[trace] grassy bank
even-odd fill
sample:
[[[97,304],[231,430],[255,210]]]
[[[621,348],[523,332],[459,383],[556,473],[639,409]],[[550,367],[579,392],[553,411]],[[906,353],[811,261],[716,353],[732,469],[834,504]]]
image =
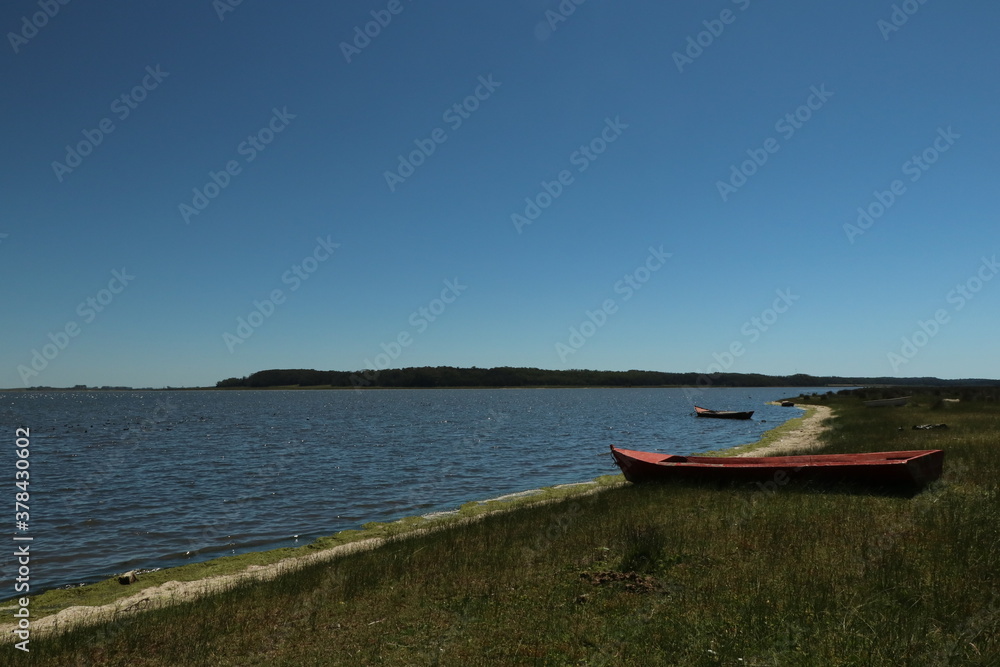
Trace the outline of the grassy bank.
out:
[[[123,608],[130,608],[129,600],[137,596],[158,597],[159,589],[176,582],[211,583],[218,579],[238,577],[252,571],[259,575],[273,569],[286,571],[299,567],[295,562],[305,559],[328,560],[346,552],[370,549],[396,537],[411,536],[415,533],[436,531],[479,520],[496,513],[514,511],[529,506],[550,504],[627,483],[619,473],[596,478],[589,482],[541,488],[493,499],[467,502],[457,509],[426,516],[413,516],[390,522],[370,522],[357,529],[344,530],[333,535],[319,538],[307,545],[232,555],[170,568],[139,572],[138,581],[126,587],[120,584],[117,577],[76,587],[52,589],[31,597],[32,618],[48,617],[73,607],[97,607],[116,604]],[[10,621],[9,613],[16,609],[19,595],[0,601],[0,628]],[[203,588],[214,590],[223,586],[207,585]],[[271,578],[265,574],[257,578]]]
[[[995,401],[948,403],[917,397],[917,404],[901,408],[866,409],[854,398],[826,398],[837,415],[826,452],[942,448],[947,451],[944,478],[913,498],[786,485],[773,487],[625,486],[553,504],[525,508],[413,537],[391,538],[383,546],[189,603],[33,641],[29,658],[35,664],[194,665],[930,665],[1000,665],[1000,500],[998,496],[1000,405]],[[914,431],[912,424],[948,422],[948,430]]]

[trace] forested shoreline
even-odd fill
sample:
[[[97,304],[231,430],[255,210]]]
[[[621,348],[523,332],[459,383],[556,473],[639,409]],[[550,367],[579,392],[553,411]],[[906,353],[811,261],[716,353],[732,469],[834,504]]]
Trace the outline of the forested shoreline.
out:
[[[241,378],[228,378],[217,383],[216,388],[322,387],[345,388],[524,387],[648,387],[671,386],[712,387],[757,387],[780,386],[796,387],[845,386],[998,386],[1000,380],[978,379],[945,380],[931,377],[909,378],[885,377],[866,378],[861,377],[819,376],[800,374],[780,376],[740,373],[703,374],[695,372],[684,373],[651,371],[551,370],[525,367],[467,368],[441,367],[412,367],[397,369],[348,371],[301,369],[275,369],[259,371]]]

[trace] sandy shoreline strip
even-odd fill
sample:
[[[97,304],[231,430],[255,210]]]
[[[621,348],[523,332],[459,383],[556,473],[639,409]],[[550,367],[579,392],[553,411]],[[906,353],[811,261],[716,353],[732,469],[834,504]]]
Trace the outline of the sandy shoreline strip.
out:
[[[93,624],[130,615],[151,609],[182,603],[202,596],[227,590],[242,582],[269,580],[312,563],[330,560],[345,554],[377,548],[385,542],[385,538],[375,537],[345,544],[306,555],[287,558],[269,565],[252,565],[242,572],[186,582],[170,581],[154,587],[145,588],[137,593],[103,606],[74,606],[45,617],[31,619],[32,638],[54,631],[64,631],[76,626]],[[739,454],[739,456],[773,456],[796,450],[816,449],[823,446],[819,436],[827,427],[823,424],[833,413],[827,406],[810,406],[799,424],[778,437],[776,441],[760,448]],[[16,624],[0,624],[0,641],[14,641],[17,637],[13,634]],[[593,489],[582,491],[580,495],[595,493],[612,486],[597,486]],[[430,527],[425,529],[414,529],[413,535],[436,529]],[[467,520],[474,521],[489,515],[485,513]],[[523,492],[509,497],[530,495],[534,492]],[[449,522],[445,527],[457,525]],[[583,487],[591,483],[579,483]],[[510,510],[502,508],[497,512]]]
[[[812,450],[821,448],[823,444],[820,435],[829,428],[825,423],[832,415],[832,409],[827,406],[819,405],[808,406],[806,413],[799,424],[790,430],[781,434],[776,440],[764,447],[739,454],[737,456],[781,456],[793,451]]]

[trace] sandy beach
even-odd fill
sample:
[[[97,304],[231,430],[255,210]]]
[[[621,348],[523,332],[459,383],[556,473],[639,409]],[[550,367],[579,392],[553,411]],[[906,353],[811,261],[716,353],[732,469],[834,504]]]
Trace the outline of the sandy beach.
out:
[[[157,586],[146,588],[132,595],[103,606],[73,606],[46,617],[32,619],[31,628],[33,638],[54,630],[64,630],[74,626],[92,624],[159,607],[185,602],[201,596],[226,590],[243,581],[254,580],[260,581],[272,579],[284,573],[294,571],[309,564],[330,560],[347,553],[376,548],[385,542],[384,538],[376,537],[353,542],[303,556],[288,558],[266,566],[252,565],[240,573],[217,576],[195,581],[184,582],[170,581]],[[824,422],[831,416],[832,410],[825,406],[810,406],[810,410],[798,425],[780,435],[776,441],[758,449],[738,454],[742,456],[774,456],[794,450],[815,449],[822,445],[819,435],[825,430]],[[14,624],[0,625],[0,636],[13,641]],[[609,487],[597,487],[581,493],[593,493]],[[467,520],[478,520],[484,514]]]
[[[819,435],[829,428],[823,424],[833,415],[830,407],[819,405],[809,406],[808,411],[798,426],[780,435],[777,440],[763,447],[739,454],[739,456],[780,456],[793,451],[814,450],[823,446]]]

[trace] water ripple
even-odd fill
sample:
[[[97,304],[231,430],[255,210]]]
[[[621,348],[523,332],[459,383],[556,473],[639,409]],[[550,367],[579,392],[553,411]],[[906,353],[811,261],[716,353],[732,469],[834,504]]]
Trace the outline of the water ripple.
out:
[[[232,553],[304,544],[317,537],[370,522],[452,510],[462,503],[550,485],[576,482],[616,472],[606,454],[608,444],[684,454],[744,444],[801,412],[765,405],[766,401],[800,393],[800,389],[713,389],[698,395],[698,402],[722,409],[757,410],[751,422],[721,422],[693,418],[690,394],[681,389],[560,389],[556,390],[511,390],[28,392],[4,395],[6,415],[32,429],[32,592],[75,583],[96,581],[130,569],[173,566]],[[0,576],[9,581],[15,576],[9,557]],[[5,470],[13,469],[12,452],[6,453]]]

